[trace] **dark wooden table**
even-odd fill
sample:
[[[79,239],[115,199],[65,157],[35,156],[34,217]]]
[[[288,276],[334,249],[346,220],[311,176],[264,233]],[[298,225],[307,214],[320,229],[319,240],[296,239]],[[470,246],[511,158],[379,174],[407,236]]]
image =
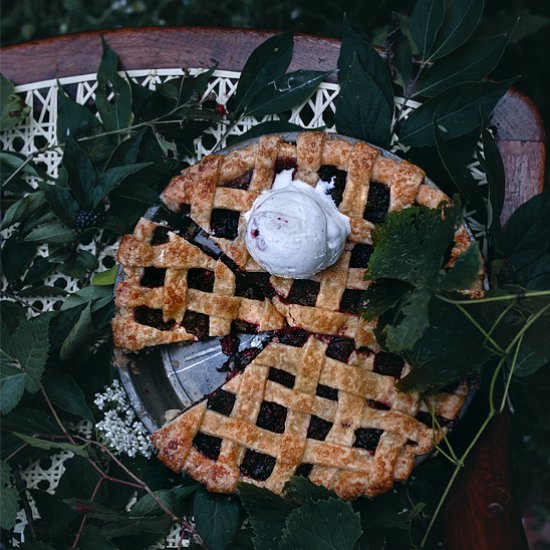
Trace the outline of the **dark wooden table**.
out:
[[[511,456],[508,446],[509,416],[505,414],[495,418],[470,457],[447,502],[445,529],[445,548],[449,550],[521,550],[528,547],[511,486]],[[102,31],[105,38],[118,55],[125,70],[182,67],[211,67],[216,61],[220,69],[239,71],[254,48],[274,33],[269,32],[214,28],[159,27]],[[542,191],[544,182],[545,150],[545,133],[538,110],[527,97],[513,88],[497,105],[491,121],[504,162],[506,174],[506,193],[502,222],[506,221],[514,210],[528,199]],[[4,48],[1,52],[1,72],[15,84],[20,84],[96,72],[101,56],[100,32],[90,32],[30,42]],[[289,70],[302,68],[328,70],[335,69],[340,43],[336,40],[298,34],[295,39],[294,56]]]

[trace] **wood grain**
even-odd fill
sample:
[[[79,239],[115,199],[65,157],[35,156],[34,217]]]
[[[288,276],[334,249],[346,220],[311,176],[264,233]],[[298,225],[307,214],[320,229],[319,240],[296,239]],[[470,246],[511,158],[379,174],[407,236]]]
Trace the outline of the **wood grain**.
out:
[[[81,74],[95,73],[101,57],[101,33],[118,54],[125,69],[209,67],[216,63],[220,69],[241,70],[247,57],[263,41],[274,33],[235,29],[164,27],[153,28],[109,30],[65,36],[10,46],[1,50],[2,73],[16,84],[20,84]],[[445,547],[450,550],[477,549],[521,550],[527,547],[519,515],[511,487],[511,471],[507,416],[501,415],[494,419],[483,438],[479,441],[449,499],[446,512]],[[545,132],[537,109],[527,97],[517,90],[511,89],[497,106],[491,121],[504,162],[506,174],[506,200],[503,213],[503,222],[521,204],[542,190],[544,180]],[[304,68],[330,71],[336,67],[339,45],[337,40],[297,34],[291,70]]]

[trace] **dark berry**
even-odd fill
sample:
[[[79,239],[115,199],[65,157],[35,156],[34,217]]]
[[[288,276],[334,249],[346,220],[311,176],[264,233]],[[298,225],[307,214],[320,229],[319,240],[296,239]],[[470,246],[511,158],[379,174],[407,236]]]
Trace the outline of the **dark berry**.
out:
[[[76,212],[75,217],[75,224],[78,229],[85,229],[93,226],[97,224],[101,217],[102,213],[96,210],[91,210],[81,209]]]
[[[192,268],[188,270],[187,279],[187,283],[188,287],[199,290],[205,292],[212,292],[214,283],[214,272],[211,270],[200,268]]]
[[[315,281],[304,279],[296,279],[293,283],[287,298],[285,299],[288,303],[297,304],[314,307],[316,302],[320,287],[320,283]]]
[[[222,351],[225,355],[229,356],[233,355],[238,352],[240,340],[238,337],[232,334],[229,334],[220,339],[220,343]]]
[[[257,426],[276,433],[284,433],[287,414],[287,409],[284,407],[274,402],[263,401],[261,405],[256,422]]]
[[[355,344],[353,338],[339,337],[333,337],[326,351],[326,356],[342,362],[347,362],[351,354],[355,348]]]
[[[263,300],[267,297],[268,299],[274,295],[274,290],[270,282],[270,273],[244,273],[240,272],[235,280],[236,285],[235,292],[235,296],[243,297],[256,300]]]
[[[219,116],[223,116],[226,114],[226,110],[224,105],[218,103],[216,106],[216,112]]]
[[[188,332],[196,336],[199,340],[203,340],[209,338],[209,318],[207,315],[187,310],[181,324],[186,330]]]
[[[340,311],[349,313],[358,314],[360,311],[364,304],[364,291],[357,289],[346,289],[343,293],[340,304]]]
[[[257,452],[251,449],[248,449],[245,454],[243,461],[240,466],[240,470],[243,475],[247,476],[259,481],[264,481],[270,476],[275,466],[276,458],[272,456]]]
[[[276,338],[279,343],[296,347],[302,347],[306,342],[309,336],[309,333],[303,329],[291,327],[285,327],[277,332]]]
[[[312,415],[308,429],[307,438],[323,441],[325,439],[333,425],[332,423],[314,415]]]
[[[370,185],[367,201],[363,215],[363,218],[368,221],[375,224],[381,223],[384,219],[388,211],[390,202],[390,188],[383,184],[376,182],[371,182]]]
[[[404,361],[402,358],[395,354],[387,352],[380,352],[375,355],[373,368],[374,372],[396,378],[400,378],[402,370],[404,366]]]
[[[352,447],[357,447],[365,449],[371,453],[374,454],[380,438],[384,430],[379,429],[369,428],[360,428],[355,431],[355,441]]]
[[[268,376],[268,380],[272,381],[291,389],[294,387],[295,379],[295,375],[294,375],[283,370],[271,367]]]

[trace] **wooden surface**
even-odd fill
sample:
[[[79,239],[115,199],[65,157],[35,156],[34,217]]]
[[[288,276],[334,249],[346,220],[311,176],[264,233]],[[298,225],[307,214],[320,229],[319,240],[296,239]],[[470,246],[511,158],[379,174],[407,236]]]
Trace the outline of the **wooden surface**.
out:
[[[494,419],[472,454],[448,501],[446,512],[445,548],[449,550],[479,549],[520,550],[527,547],[518,510],[514,501],[510,482],[511,468],[508,441],[509,417],[502,415]],[[253,49],[270,36],[271,32],[229,29],[164,27],[166,28],[124,29],[103,32],[105,39],[120,57],[125,70],[137,69],[187,67],[209,67],[216,63],[221,70],[240,70]],[[503,221],[522,203],[542,190],[544,180],[545,132],[537,109],[527,97],[516,90],[510,90],[497,106],[491,121],[505,165],[507,187]],[[1,71],[7,78],[18,84],[96,72],[101,54],[100,31],[25,43],[4,48],[1,53]],[[295,39],[294,55],[290,70],[302,68],[328,70],[335,68],[339,49],[339,41],[298,34]]]

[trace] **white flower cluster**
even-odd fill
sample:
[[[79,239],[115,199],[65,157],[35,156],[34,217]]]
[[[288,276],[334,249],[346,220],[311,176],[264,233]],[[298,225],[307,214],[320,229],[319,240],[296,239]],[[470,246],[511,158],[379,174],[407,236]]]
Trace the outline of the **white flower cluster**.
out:
[[[126,392],[118,380],[114,380],[111,386],[107,387],[103,393],[96,394],[94,403],[100,411],[104,411],[104,418],[96,424],[96,428],[106,443],[118,454],[125,454],[130,457],[134,457],[139,454],[149,458],[153,452],[153,447],[148,437],[148,432],[137,416],[128,400]]]

